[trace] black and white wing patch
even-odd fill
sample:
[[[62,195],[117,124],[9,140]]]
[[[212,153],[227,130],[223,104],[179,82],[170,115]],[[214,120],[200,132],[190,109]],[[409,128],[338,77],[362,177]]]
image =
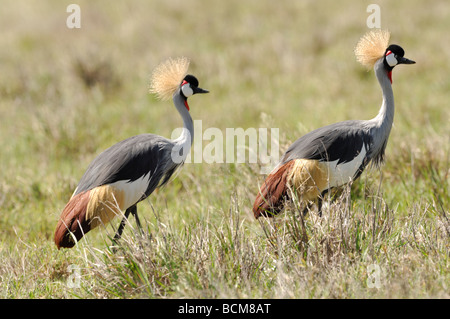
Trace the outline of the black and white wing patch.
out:
[[[290,146],[282,158],[282,165],[292,160],[297,159],[315,160],[326,163],[329,171],[329,183],[331,187],[342,185],[358,177],[369,161],[368,156],[370,145],[370,135],[362,129],[359,121],[345,121],[323,127],[315,130],[301,137]]]
[[[165,152],[163,148],[165,141],[162,137],[150,134],[143,134],[134,136],[115,144],[101,153],[91,162],[78,185],[74,195],[99,186],[107,184],[111,184],[120,181],[133,182],[143,179],[145,175],[150,184],[155,184],[156,187],[161,177],[157,173],[162,167],[161,159],[164,158]]]

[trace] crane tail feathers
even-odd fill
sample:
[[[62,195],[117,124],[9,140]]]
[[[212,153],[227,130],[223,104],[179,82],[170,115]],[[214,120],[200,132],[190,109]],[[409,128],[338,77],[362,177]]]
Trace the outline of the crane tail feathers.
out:
[[[288,178],[290,175],[294,162],[295,161],[291,161],[281,166],[274,172],[270,173],[262,185],[253,205],[253,212],[256,219],[262,216],[268,217],[272,217],[280,212],[282,208],[282,202],[287,193],[288,187]]]
[[[125,195],[123,191],[109,185],[103,185],[79,194],[74,195],[66,205],[57,224],[54,240],[59,250],[61,247],[68,248],[73,247],[86,233],[100,225],[105,224],[112,220],[115,216],[120,215],[123,208]]]
[[[71,198],[71,200],[66,205],[62,213],[57,225],[54,238],[55,243],[58,248],[70,248],[74,246],[76,242],[80,240],[91,228],[90,222],[86,218],[87,209],[89,201],[89,196],[90,190],[76,195]]]

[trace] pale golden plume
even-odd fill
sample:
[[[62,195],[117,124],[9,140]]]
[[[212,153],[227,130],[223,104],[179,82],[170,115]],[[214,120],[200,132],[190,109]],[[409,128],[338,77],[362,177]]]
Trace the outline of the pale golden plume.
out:
[[[150,82],[150,87],[149,92],[156,94],[159,99],[163,100],[167,100],[171,99],[173,95],[178,88],[181,82],[187,74],[188,68],[190,62],[188,58],[184,57],[177,58],[170,58],[156,67],[152,74]]]
[[[356,46],[354,51],[358,62],[369,69],[373,68],[373,67],[377,60],[384,56],[385,51],[389,44],[390,32],[386,30],[377,29],[366,33],[359,41]]]

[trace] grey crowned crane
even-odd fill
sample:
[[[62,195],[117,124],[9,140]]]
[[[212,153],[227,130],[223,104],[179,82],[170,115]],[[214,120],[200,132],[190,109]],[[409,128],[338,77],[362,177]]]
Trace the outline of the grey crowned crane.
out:
[[[107,224],[116,216],[124,216],[114,239],[119,239],[130,213],[135,216],[137,224],[140,228],[136,204],[148,197],[157,188],[166,184],[177,168],[182,165],[190,149],[193,139],[193,122],[189,112],[188,97],[198,93],[209,93],[198,87],[198,81],[194,76],[186,74],[189,66],[189,59],[184,58],[169,59],[154,70],[152,76],[150,92],[165,100],[172,98],[175,106],[182,118],[184,126],[181,136],[173,141],[160,136],[151,134],[142,134],[128,138],[110,147],[97,156],[91,163],[82,177],[71,198],[63,210],[57,225],[54,238],[55,243],[58,248],[64,247],[68,248],[72,247],[88,232],[97,226]],[[126,214],[121,214],[124,209]]]
[[[394,99],[392,87],[392,69],[399,64],[414,64],[415,62],[404,57],[404,51],[400,46],[393,44],[388,46],[390,35],[387,31],[378,30],[369,32],[360,39],[355,49],[355,53],[358,61],[369,69],[373,68],[382,90],[383,98],[381,107],[377,116],[370,120],[349,120],[329,125],[315,130],[301,137],[290,146],[282,157],[279,163],[271,172],[263,183],[256,197],[253,208],[255,218],[262,216],[270,217],[282,211],[284,201],[295,193],[298,197],[305,209],[317,200],[318,210],[320,216],[323,195],[330,189],[344,185],[358,178],[369,163],[378,167],[382,164],[387,143],[393,122],[394,114]]]

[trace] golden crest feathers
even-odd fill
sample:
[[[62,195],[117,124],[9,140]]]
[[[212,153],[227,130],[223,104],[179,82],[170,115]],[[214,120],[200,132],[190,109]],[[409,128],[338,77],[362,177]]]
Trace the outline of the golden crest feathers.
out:
[[[390,36],[390,32],[386,30],[377,29],[377,30],[370,31],[363,35],[357,44],[354,51],[358,62],[369,69],[373,67],[377,60],[381,58],[384,54],[389,44]]]
[[[190,62],[188,58],[184,57],[177,58],[170,58],[158,65],[154,70],[151,77],[150,83],[150,87],[149,92],[156,94],[159,99],[164,100],[169,100],[173,95],[178,88],[181,82],[187,74],[188,68]]]

